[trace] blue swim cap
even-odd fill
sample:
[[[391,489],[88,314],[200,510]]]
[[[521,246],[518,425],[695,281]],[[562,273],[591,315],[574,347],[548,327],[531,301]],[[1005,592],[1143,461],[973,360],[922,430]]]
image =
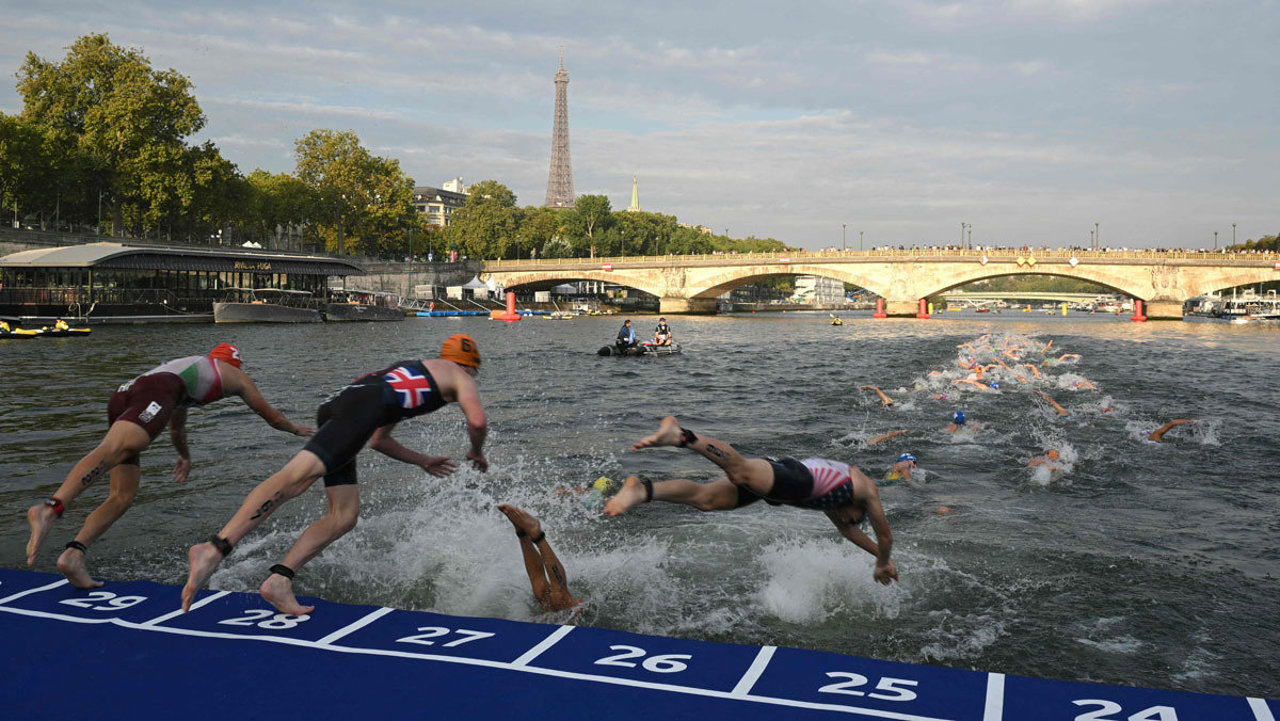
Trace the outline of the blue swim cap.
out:
[[[909,453],[903,453],[897,458],[897,462],[909,461],[914,462],[917,460],[913,454]]]
[[[962,411],[955,411],[953,415],[953,421],[956,425],[960,425],[964,424],[966,420],[965,415]]]
[[[992,382],[990,386],[990,388],[994,390],[998,390],[999,386],[998,382]]]

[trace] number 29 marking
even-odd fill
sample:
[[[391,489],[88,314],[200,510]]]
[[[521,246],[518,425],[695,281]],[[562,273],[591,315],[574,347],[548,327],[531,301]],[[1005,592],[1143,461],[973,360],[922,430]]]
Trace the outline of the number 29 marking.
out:
[[[143,596],[118,596],[114,592],[102,591],[95,591],[90,593],[84,598],[74,598],[62,600],[59,603],[95,611],[111,611],[125,609],[148,600]],[[106,605],[95,605],[103,601]]]

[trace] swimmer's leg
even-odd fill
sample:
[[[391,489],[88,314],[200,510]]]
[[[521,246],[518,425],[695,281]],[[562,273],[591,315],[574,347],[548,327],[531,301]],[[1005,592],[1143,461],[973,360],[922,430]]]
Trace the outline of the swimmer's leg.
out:
[[[302,450],[279,471],[250,492],[240,508],[217,536],[233,545],[251,532],[282,504],[305,490],[325,472],[324,464],[313,452]],[[183,611],[188,610],[198,590],[202,588],[216,569],[224,554],[209,541],[191,547],[189,551],[189,576],[182,592]]]
[[[118,421],[112,424],[102,442],[92,451],[74,465],[53,497],[66,505],[96,481],[109,473],[114,466],[146,449],[151,440],[145,429],[134,423],[126,421]],[[32,532],[26,547],[28,566],[33,565],[39,548],[59,514],[51,506],[42,504],[28,508],[27,517]]]
[[[57,567],[68,579],[73,586],[83,589],[101,587],[103,582],[92,580],[87,571],[83,548],[91,545],[117,520],[130,508],[136,496],[140,480],[140,466],[132,464],[124,464],[112,467],[109,494],[105,502],[92,512],[75,538],[75,546],[70,546],[62,553],[57,562]]]
[[[678,446],[690,449],[719,466],[733,483],[747,486],[763,495],[771,490],[773,482],[773,468],[766,460],[755,458],[745,458],[726,442],[706,435],[697,434],[681,428],[675,417],[669,416],[662,420],[658,432],[634,444],[633,448],[637,450],[648,447],[661,446]]]
[[[359,512],[359,495],[358,486],[353,484],[331,486],[325,489],[328,503],[328,511],[326,515],[309,526],[286,555],[282,565],[293,571],[299,570],[331,543],[346,534],[356,526]],[[283,614],[300,615],[311,613],[315,606],[300,606],[293,593],[291,577],[274,572],[260,587],[261,596]]]
[[[529,579],[534,597],[545,610],[550,610],[551,590],[543,560],[537,546],[530,540],[542,535],[541,525],[538,520],[522,510],[508,504],[499,504],[498,509],[507,516],[511,523],[516,528],[526,572]]]
[[[635,506],[648,500],[654,500],[688,505],[703,511],[729,510],[738,507],[738,490],[732,482],[725,478],[706,484],[680,479],[649,483],[650,492],[636,476],[630,476],[625,480],[623,488],[606,503],[604,510],[606,515],[615,516],[622,515]]]

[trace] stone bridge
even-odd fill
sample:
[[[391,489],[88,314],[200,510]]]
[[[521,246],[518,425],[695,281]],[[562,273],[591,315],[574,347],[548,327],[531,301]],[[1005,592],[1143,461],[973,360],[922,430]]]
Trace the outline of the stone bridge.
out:
[[[1095,283],[1145,303],[1148,318],[1181,318],[1183,301],[1201,294],[1237,286],[1280,279],[1280,254],[1199,253],[1187,251],[989,250],[912,250],[721,254],[713,255],[485,261],[481,277],[508,288],[543,289],[574,280],[597,280],[633,288],[658,297],[662,314],[713,313],[716,297],[738,287],[776,276],[809,275],[828,277],[863,288],[884,298],[890,316],[914,316],[921,300],[979,280],[1012,275],[1062,276]]]

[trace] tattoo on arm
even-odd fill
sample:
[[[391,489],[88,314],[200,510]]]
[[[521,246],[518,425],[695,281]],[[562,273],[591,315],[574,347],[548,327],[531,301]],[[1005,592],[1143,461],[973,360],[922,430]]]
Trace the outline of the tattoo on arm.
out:
[[[558,583],[562,585],[566,585],[566,583],[563,570],[560,564],[556,563],[551,566],[551,570]]]
[[[706,452],[718,458],[722,459],[726,458],[726,454],[719,449],[715,445],[709,444],[706,447]]]

